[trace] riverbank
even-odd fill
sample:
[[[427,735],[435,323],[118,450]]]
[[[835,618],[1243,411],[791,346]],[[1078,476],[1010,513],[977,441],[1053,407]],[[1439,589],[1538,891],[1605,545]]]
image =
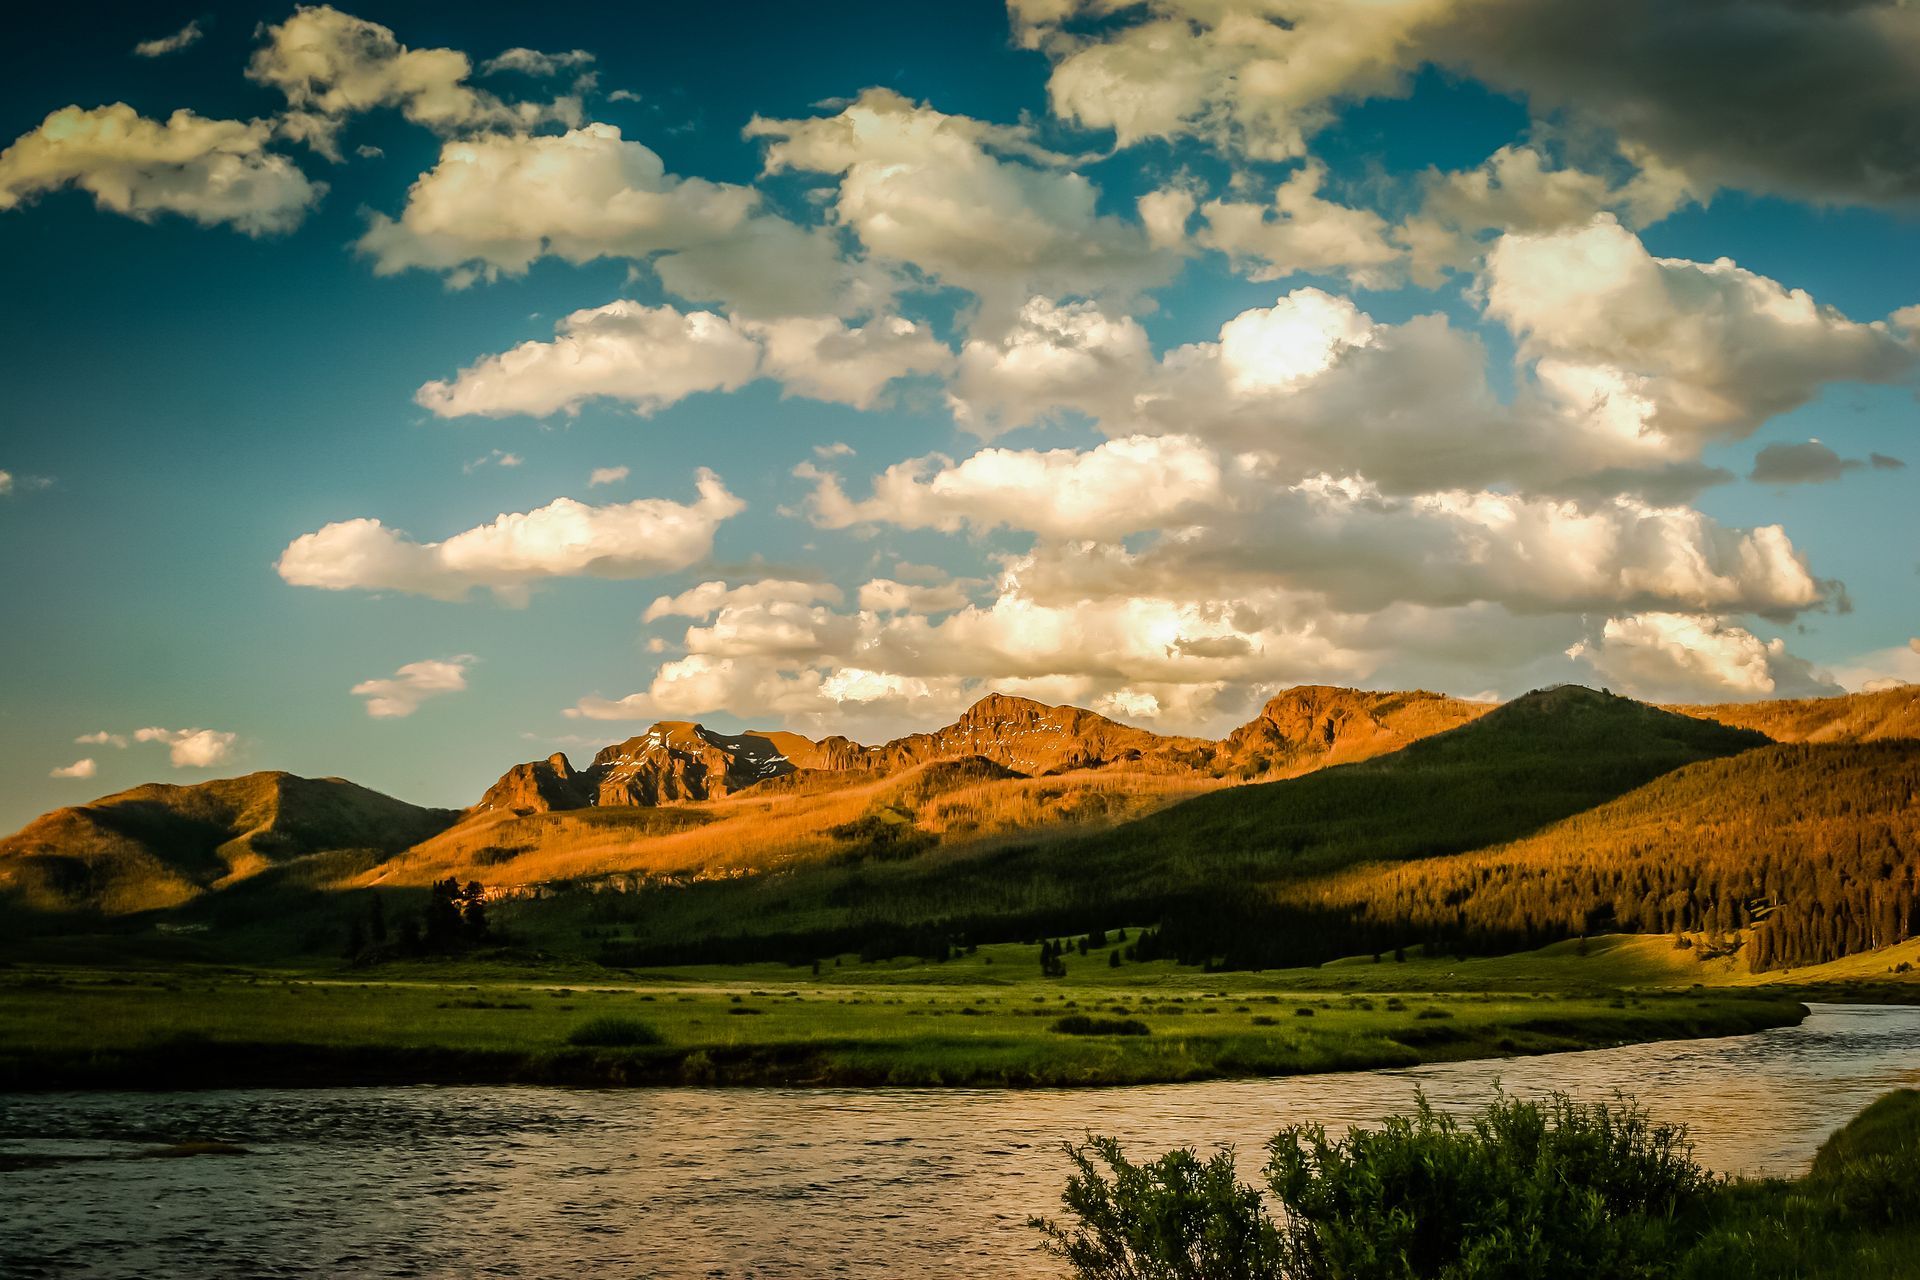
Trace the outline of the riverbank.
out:
[[[1539,1054],[1648,1041],[1741,1034],[1796,1023],[1806,1014],[1797,994],[1762,990],[1619,988],[1558,978],[1550,958],[1537,989],[1443,989],[1441,961],[1267,973],[1206,974],[1161,963],[1114,968],[1080,959],[1066,978],[1041,976],[1031,947],[1004,946],[944,963],[829,961],[817,975],[808,968],[685,969],[637,974],[479,964],[390,965],[367,971],[99,970],[24,966],[0,971],[0,1090],[450,1084],[1092,1087],[1302,1074]]]

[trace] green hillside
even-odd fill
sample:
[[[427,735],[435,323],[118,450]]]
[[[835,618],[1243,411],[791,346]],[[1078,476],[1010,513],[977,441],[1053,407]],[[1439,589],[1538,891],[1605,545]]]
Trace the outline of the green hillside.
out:
[[[150,784],[43,816],[0,843],[0,897],[17,909],[54,914],[91,910],[108,916],[178,907],[213,888],[244,880],[295,859],[330,850],[396,852],[441,830],[458,815],[417,807],[337,778],[308,779],[281,772],[263,772],[187,786]]]

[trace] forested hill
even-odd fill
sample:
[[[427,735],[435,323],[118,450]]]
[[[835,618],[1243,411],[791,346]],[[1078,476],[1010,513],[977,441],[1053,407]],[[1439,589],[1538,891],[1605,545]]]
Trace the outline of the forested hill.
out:
[[[1635,701],[1578,686],[1562,686],[1525,695],[1464,726],[1419,741],[1393,754],[1291,780],[1242,787],[1194,798],[1099,836],[1037,848],[1033,856],[1049,877],[1091,879],[1113,894],[1165,893],[1324,874],[1360,862],[1452,854],[1504,843],[1618,797],[1680,766],[1761,747],[1767,740],[1756,733],[1666,712]]]
[[[1515,842],[1467,854],[1358,869],[1307,885],[1288,885],[1276,898],[1288,907],[1341,918],[1370,948],[1416,942],[1474,952],[1502,952],[1591,932],[1705,932],[1710,946],[1732,947],[1737,931],[1750,928],[1747,959],[1754,970],[1813,964],[1903,941],[1920,930],[1920,743],[1891,741],[1861,744],[1783,745],[1688,766],[1620,798]]]

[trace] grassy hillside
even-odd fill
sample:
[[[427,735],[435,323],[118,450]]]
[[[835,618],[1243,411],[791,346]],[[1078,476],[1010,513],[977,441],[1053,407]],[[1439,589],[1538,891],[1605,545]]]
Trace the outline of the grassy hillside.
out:
[[[89,909],[112,915],[179,906],[208,891],[248,879],[284,862],[329,850],[398,851],[441,830],[456,818],[452,812],[419,808],[338,778],[306,779],[277,771],[186,786],[150,784],[46,815],[0,843],[0,895],[16,908],[55,914]]]
[[[1780,742],[1856,742],[1892,739],[1920,739],[1920,686],[1908,685],[1880,691],[1823,698],[1724,704],[1671,706],[1667,710],[1736,727],[1754,729]]]

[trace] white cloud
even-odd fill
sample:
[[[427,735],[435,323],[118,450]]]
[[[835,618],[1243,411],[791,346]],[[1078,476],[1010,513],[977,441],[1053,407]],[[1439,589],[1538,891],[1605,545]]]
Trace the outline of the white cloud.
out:
[[[589,479],[589,487],[618,484],[628,479],[630,474],[630,468],[624,465],[592,469]]]
[[[82,758],[68,765],[54,768],[50,771],[49,776],[58,779],[83,779],[95,777],[97,770],[96,762],[91,758]]]
[[[1885,323],[1858,324],[1799,289],[1791,290],[1722,259],[1709,263],[1656,258],[1608,213],[1581,227],[1541,235],[1505,235],[1488,253],[1485,282],[1488,314],[1512,330],[1546,383],[1582,387],[1594,410],[1693,453],[1708,439],[1744,436],[1762,422],[1810,399],[1825,382],[1840,380],[1886,381],[1912,370],[1920,353]]]
[[[878,316],[855,328],[834,317],[794,317],[751,324],[747,330],[763,342],[763,373],[780,381],[789,394],[871,409],[885,388],[894,380],[919,374],[943,373],[953,364],[953,352],[925,326],[897,316]]]
[[[0,496],[6,496],[13,492],[15,482],[12,474],[4,470],[0,470]]]
[[[971,603],[970,588],[981,585],[977,579],[966,579],[935,583],[907,583],[891,579],[875,578],[860,586],[858,597],[859,609],[876,613],[910,613],[925,615],[949,612],[966,607]]]
[[[265,28],[266,43],[254,52],[246,72],[249,79],[282,92],[290,106],[281,128],[331,157],[338,158],[337,135],[349,116],[381,108],[398,108],[409,121],[445,133],[492,127],[522,130],[550,121],[577,125],[581,106],[576,98],[512,104],[466,83],[473,69],[465,52],[442,48],[411,49],[400,43],[391,29],[323,5],[300,7],[283,23]]]
[[[639,413],[648,415],[700,391],[733,391],[757,375],[760,356],[759,346],[732,318],[701,310],[684,314],[670,306],[651,307],[618,300],[602,307],[574,312],[562,321],[552,342],[530,341],[471,365],[449,381],[431,381],[420,388],[415,400],[439,417],[574,414],[589,400],[602,397],[629,403]]]
[[[765,158],[768,173],[795,170],[835,176],[834,215],[875,258],[915,268],[936,280],[970,290],[996,309],[1009,311],[1032,294],[1131,293],[1169,280],[1179,257],[1152,242],[1141,224],[1097,211],[1098,192],[1091,182],[1033,143],[1024,130],[947,114],[877,87],[866,91],[835,115],[799,120],[752,119],[746,136],[771,139]]]
[[[834,317],[793,317],[764,321],[744,320],[708,311],[681,312],[675,308],[619,301],[566,316],[551,342],[529,341],[501,354],[484,358],[449,380],[426,383],[415,396],[419,403],[439,416],[576,413],[583,403],[598,397],[621,401],[646,416],[700,391],[731,391],[762,375],[780,380],[787,393],[870,408],[893,379],[946,370],[953,355],[926,327],[895,316],[880,316],[854,327]]]
[[[550,256],[578,264],[604,258],[650,261],[668,289],[694,301],[722,301],[746,315],[829,314],[876,300],[860,273],[842,263],[832,236],[823,229],[806,229],[762,210],[762,196],[751,187],[669,175],[659,155],[641,143],[625,140],[617,126],[596,123],[558,135],[502,135],[447,142],[435,166],[414,182],[398,219],[376,214],[358,246],[382,276],[417,268],[444,273],[453,287],[525,273],[535,260]]]
[[[1815,672],[1809,663],[1789,653],[1783,639],[1764,640],[1744,628],[1710,615],[1651,612],[1606,619],[1598,637],[1584,639],[1568,649],[1569,656],[1589,664],[1597,676],[1644,699],[1675,702],[1822,696],[1839,692],[1839,687]]]
[[[353,696],[365,698],[368,716],[375,718],[402,718],[410,716],[427,700],[467,689],[466,670],[476,660],[470,655],[458,655],[452,658],[424,660],[401,665],[391,677],[366,680],[353,686],[350,691]]]
[[[1473,270],[1485,248],[1480,237],[1487,232],[1538,234],[1585,226],[1598,213],[1610,210],[1631,226],[1643,226],[1661,219],[1697,196],[1685,176],[1646,154],[1631,155],[1632,173],[1621,179],[1571,166],[1553,166],[1538,146],[1508,144],[1475,168],[1444,173],[1428,170],[1420,211],[1397,227],[1396,236],[1411,249],[1414,279],[1436,285],[1444,270]]]
[[[484,467],[493,466],[510,469],[523,465],[524,460],[520,455],[498,449],[494,449],[471,460],[462,466],[463,474],[470,474]]]
[[[136,56],[149,59],[161,57],[184,50],[199,42],[204,34],[198,19],[187,22],[185,26],[165,36],[138,42],[132,50]]]
[[[98,207],[144,221],[169,212],[208,226],[224,223],[252,236],[287,232],[298,225],[327,188],[309,181],[289,159],[265,150],[273,129],[267,122],[209,119],[181,109],[162,122],[141,116],[123,102],[89,110],[71,106],[59,109],[0,153],[0,212],[16,208],[50,191],[73,185],[92,195]]]
[[[594,54],[578,49],[556,53],[548,53],[523,47],[513,47],[481,64],[481,74],[488,75],[508,72],[542,78],[554,76],[565,70],[588,65],[595,61]]]
[[[1849,691],[1873,691],[1911,684],[1920,686],[1920,637],[1914,637],[1904,644],[1859,655],[1836,664],[1832,674],[1834,679]]]
[[[1221,497],[1221,475],[1213,453],[1191,438],[1139,436],[1108,441],[1089,451],[984,449],[959,463],[938,455],[896,464],[876,478],[870,499],[848,500],[835,477],[804,463],[797,473],[816,483],[807,507],[815,524],[832,529],[867,523],[940,529],[1013,527],[1064,538],[1111,538],[1146,529],[1158,529],[1197,515]]]
[[[1327,173],[1324,163],[1309,161],[1278,186],[1272,204],[1212,199],[1199,207],[1205,226],[1197,238],[1200,244],[1227,254],[1235,266],[1255,281],[1278,280],[1299,272],[1344,274],[1361,288],[1381,288],[1394,283],[1404,251],[1387,240],[1388,223],[1376,213],[1323,200],[1318,193]]]
[[[176,768],[210,768],[225,762],[230,758],[238,737],[237,733],[198,728],[173,730],[160,727],[148,727],[137,730],[133,735],[135,742],[164,744],[168,747],[170,763]]]
[[[1094,302],[1063,303],[1033,296],[998,337],[973,336],[964,345],[947,395],[958,424],[983,436],[1037,422],[1061,410],[1069,409],[1120,425],[1127,421],[1154,363],[1145,329],[1130,316],[1114,317]]]
[[[613,579],[643,578],[686,568],[709,555],[717,526],[745,507],[711,471],[697,473],[698,501],[688,505],[657,498],[597,507],[564,497],[531,512],[508,514],[439,542],[423,543],[370,517],[334,523],[295,539],[278,559],[277,570],[289,584],[332,590],[392,590],[455,602],[484,587],[508,604],[525,604],[530,585],[550,578],[584,576]]]
[[[839,589],[829,584],[777,579],[768,579],[733,587],[717,580],[704,582],[677,595],[657,597],[643,614],[643,621],[650,622],[673,616],[701,619],[709,618],[722,609],[774,603],[811,604],[818,601],[838,602],[843,597]]]
[[[1044,49],[1056,63],[1047,87],[1054,113],[1091,129],[1112,129],[1122,147],[1153,138],[1199,137],[1267,161],[1291,159],[1305,154],[1306,138],[1331,121],[1337,102],[1400,93],[1421,26],[1448,7],[1446,0],[1392,0],[1357,7],[1342,0],[1253,0],[1233,5],[1204,0],[1150,0],[1127,14],[1143,19],[1129,24],[1107,23],[1097,37],[1074,35],[1064,24],[1082,16],[1110,17],[1125,7],[1106,0],[1009,0],[1017,37],[1026,47]]]
[[[102,730],[77,737],[74,742],[78,745],[101,745],[124,749],[129,745],[129,738],[125,735]]]

